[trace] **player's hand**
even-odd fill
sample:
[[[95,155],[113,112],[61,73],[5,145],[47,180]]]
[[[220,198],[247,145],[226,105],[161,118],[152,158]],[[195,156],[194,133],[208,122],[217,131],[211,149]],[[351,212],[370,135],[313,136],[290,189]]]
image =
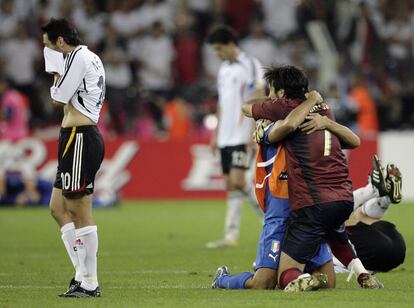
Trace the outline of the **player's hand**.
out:
[[[310,134],[318,130],[321,130],[326,129],[327,125],[328,118],[326,116],[322,116],[318,113],[311,113],[305,118],[305,122],[299,126],[300,130],[309,134]]]
[[[256,126],[255,130],[253,134],[253,139],[257,144],[261,144],[263,141],[263,140],[265,133],[265,128],[271,124],[272,122],[272,121],[265,119],[260,119],[256,121]]]
[[[314,90],[305,94],[305,97],[309,100],[310,100],[314,101],[315,105],[323,102],[323,99],[319,92],[315,90]]]

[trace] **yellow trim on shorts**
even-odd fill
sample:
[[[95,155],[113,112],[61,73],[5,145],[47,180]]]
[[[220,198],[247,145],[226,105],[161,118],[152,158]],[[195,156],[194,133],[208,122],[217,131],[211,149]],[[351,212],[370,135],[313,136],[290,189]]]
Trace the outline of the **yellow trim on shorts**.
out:
[[[76,131],[76,127],[72,127],[72,129],[71,134],[67,143],[65,147],[64,153],[63,153],[62,157],[64,157],[69,148],[69,147],[71,144],[74,138]]]

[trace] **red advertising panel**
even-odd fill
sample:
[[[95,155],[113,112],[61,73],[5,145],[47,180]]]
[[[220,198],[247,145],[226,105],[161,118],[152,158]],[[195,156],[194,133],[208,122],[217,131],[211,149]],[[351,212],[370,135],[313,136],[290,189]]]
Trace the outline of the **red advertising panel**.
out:
[[[219,155],[214,155],[210,149],[207,142],[198,140],[178,142],[166,141],[140,141],[132,139],[119,138],[111,140],[106,140],[106,153],[104,162],[96,178],[95,189],[101,198],[110,198],[119,191],[123,199],[168,199],[203,198],[218,198],[226,196],[223,191],[224,184],[221,169]],[[0,155],[3,168],[23,168],[36,170],[39,175],[53,182],[56,172],[57,140],[44,141],[36,138],[26,138],[16,142],[0,141]],[[355,188],[365,185],[367,180],[367,174],[372,170],[372,155],[376,154],[377,146],[376,139],[364,139],[360,147],[349,153],[350,176],[354,183]]]

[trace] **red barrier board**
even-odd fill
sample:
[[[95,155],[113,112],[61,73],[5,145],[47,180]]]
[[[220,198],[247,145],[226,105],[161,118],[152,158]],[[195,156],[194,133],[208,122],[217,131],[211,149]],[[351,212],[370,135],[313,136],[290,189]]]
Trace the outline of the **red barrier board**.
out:
[[[96,178],[95,189],[102,194],[120,191],[123,198],[128,199],[174,199],[197,198],[221,198],[225,196],[223,190],[224,184],[221,169],[219,155],[214,155],[209,148],[207,140],[203,141],[198,140],[178,142],[168,141],[139,141],[132,139],[119,138],[105,141],[106,154],[104,162]],[[26,138],[16,142],[0,141],[0,155],[3,166],[23,166],[34,169],[43,177],[53,180],[56,173],[57,140],[44,141],[34,138]],[[355,188],[365,185],[367,180],[367,174],[372,170],[372,156],[377,152],[377,143],[375,139],[364,139],[360,147],[350,152],[349,158],[350,176],[353,181]]]

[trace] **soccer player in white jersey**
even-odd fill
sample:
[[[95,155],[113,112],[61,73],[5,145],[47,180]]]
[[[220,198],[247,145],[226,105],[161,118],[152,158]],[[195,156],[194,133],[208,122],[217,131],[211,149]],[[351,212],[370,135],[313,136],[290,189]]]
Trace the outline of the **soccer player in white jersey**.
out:
[[[63,72],[55,72],[55,79],[50,91],[53,102],[63,108],[64,114],[61,126],[58,149],[58,163],[56,176],[50,202],[51,214],[61,228],[62,239],[76,272],[67,291],[59,296],[66,297],[97,297],[101,295],[97,277],[97,258],[98,244],[97,227],[94,222],[92,212],[92,198],[95,176],[103,160],[104,154],[104,144],[102,136],[96,126],[104,98],[105,92],[105,72],[100,58],[80,42],[76,30],[64,19],[51,19],[48,24],[42,27],[43,35],[43,42],[46,47],[63,54],[62,58],[45,50],[46,69],[51,68],[57,70],[63,66]],[[64,55],[64,64],[58,62],[63,60]]]
[[[227,209],[225,221],[225,230],[224,239],[207,243],[207,248],[213,248],[237,246],[239,240],[241,208],[244,198],[247,195],[254,208],[259,209],[253,190],[251,181],[246,180],[246,171],[249,167],[249,153],[253,148],[254,144],[252,140],[253,121],[243,116],[241,106],[251,98],[264,96],[264,86],[262,65],[257,59],[248,55],[239,49],[237,45],[237,36],[232,29],[223,25],[214,28],[208,36],[208,43],[212,46],[216,53],[222,61],[217,80],[218,94],[218,106],[217,110],[218,124],[211,141],[211,147],[215,150],[220,149],[222,168],[226,184],[227,198]]]

